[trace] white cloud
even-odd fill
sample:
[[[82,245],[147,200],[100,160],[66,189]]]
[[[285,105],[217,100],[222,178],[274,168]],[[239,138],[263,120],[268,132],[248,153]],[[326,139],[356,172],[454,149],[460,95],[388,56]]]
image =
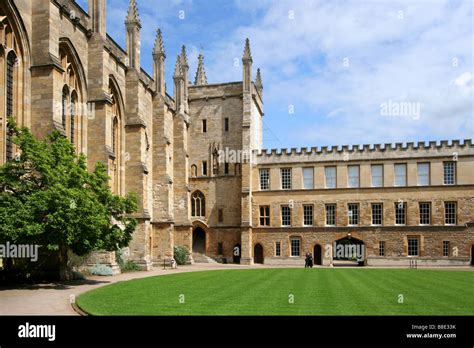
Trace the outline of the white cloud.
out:
[[[251,26],[241,26],[231,36],[224,35],[222,42],[216,44],[208,56],[213,63],[207,66],[209,80],[216,82],[241,79],[241,70],[232,66],[232,57],[241,57],[244,37],[250,37],[255,66],[261,67],[264,81],[266,106],[271,105],[272,110],[285,110],[284,103],[295,105],[295,110],[305,110],[304,120],[291,125],[296,127],[292,135],[287,135],[287,126],[281,127],[280,138],[287,137],[285,145],[304,140],[310,145],[326,140],[330,144],[336,142],[355,142],[406,141],[428,136],[433,138],[470,137],[474,134],[473,115],[472,66],[472,4],[468,1],[308,1],[282,1],[265,3],[264,16]],[[387,120],[380,116],[379,103],[392,99],[416,102],[422,105],[420,119],[398,118]],[[275,130],[279,128],[267,118],[266,122]],[[345,56],[349,61],[349,68],[342,65]],[[294,11],[294,20],[288,18],[288,11]],[[454,66],[454,58],[459,64]]]

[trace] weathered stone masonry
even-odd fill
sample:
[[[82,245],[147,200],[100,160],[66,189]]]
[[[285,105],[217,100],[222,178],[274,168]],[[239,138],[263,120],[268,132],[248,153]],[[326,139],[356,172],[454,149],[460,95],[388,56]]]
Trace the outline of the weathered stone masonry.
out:
[[[107,166],[113,191],[121,195],[135,191],[139,196],[138,226],[129,249],[129,257],[147,269],[172,257],[174,245],[186,246],[198,260],[201,252],[222,262],[301,264],[304,252],[323,250],[320,262],[328,266],[334,260],[323,252],[326,246],[349,237],[364,243],[367,265],[408,265],[410,259],[415,258],[424,264],[463,265],[471,263],[474,240],[474,148],[470,140],[462,141],[375,145],[371,146],[268,150],[262,149],[263,87],[261,72],[258,68],[253,80],[253,61],[249,40],[245,42],[242,60],[242,81],[217,84],[209,83],[205,72],[204,57],[200,54],[198,68],[193,82],[189,81],[189,68],[185,46],[176,58],[171,97],[165,86],[165,62],[167,58],[162,32],[158,29],[153,52],[153,70],[151,76],[141,68],[141,23],[136,0],[131,0],[124,24],[126,47],[122,48],[106,33],[106,0],[89,0],[88,14],[72,0],[4,0],[0,5],[0,164],[13,158],[17,151],[6,131],[6,118],[13,114],[20,126],[30,127],[37,136],[42,137],[57,128],[74,143],[78,152],[86,153],[91,169],[98,160]],[[429,163],[428,184],[419,185],[419,163]],[[382,187],[374,187],[371,177],[373,165],[381,165]],[[326,188],[326,167],[335,167],[335,188]],[[373,226],[373,204],[381,205],[383,223]],[[429,224],[420,224],[420,202],[429,207]],[[283,168],[291,169],[289,189],[283,189],[281,180]],[[116,268],[114,254],[98,253],[98,259]],[[290,206],[291,224],[282,226],[282,206]],[[453,182],[445,183],[446,162],[454,163]],[[327,205],[335,206],[335,226],[327,225]],[[405,168],[405,185],[396,186],[396,168]],[[396,224],[398,203],[405,206],[404,224]],[[358,187],[349,187],[351,174],[356,166]],[[261,207],[268,207],[268,224],[262,224]],[[304,209],[311,209],[311,225],[305,224]],[[262,170],[268,173],[268,187],[262,188]],[[353,205],[357,206],[357,224],[348,225],[354,213]],[[454,209],[454,223],[446,219],[447,209]],[[312,178],[303,178],[303,172],[312,173]],[[222,152],[235,156],[221,159]]]

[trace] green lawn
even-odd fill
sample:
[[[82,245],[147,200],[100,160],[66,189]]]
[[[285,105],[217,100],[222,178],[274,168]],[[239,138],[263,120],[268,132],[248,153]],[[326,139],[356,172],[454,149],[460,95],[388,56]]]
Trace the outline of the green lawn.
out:
[[[334,269],[318,268],[316,269],[270,269],[226,270],[185,273],[146,278],[113,284],[86,293],[78,297],[77,302],[82,309],[94,315],[474,315],[474,272],[466,271],[413,270],[405,269]],[[399,295],[403,295],[403,303],[398,303]]]

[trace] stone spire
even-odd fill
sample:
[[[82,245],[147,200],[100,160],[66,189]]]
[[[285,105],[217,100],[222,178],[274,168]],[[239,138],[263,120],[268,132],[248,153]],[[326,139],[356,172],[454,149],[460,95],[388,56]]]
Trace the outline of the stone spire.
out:
[[[162,33],[160,29],[158,29],[154,47],[152,55],[153,57],[153,63],[155,86],[156,91],[164,97],[166,93],[165,89],[165,60],[166,56],[164,48],[164,45],[162,37]]]
[[[173,76],[175,78],[179,78],[183,77],[182,63],[182,59],[180,55],[178,55],[176,61],[175,68]]]
[[[204,56],[201,54],[199,54],[198,61],[198,65],[196,73],[194,85],[206,85],[208,84],[203,62]]]
[[[159,56],[161,55],[165,57],[166,58],[165,50],[164,49],[164,45],[162,37],[162,33],[160,29],[158,29],[157,32],[156,38],[153,50],[153,55],[155,56]]]
[[[136,0],[130,0],[129,7],[126,19],[126,23],[135,23],[139,25],[141,28],[141,22],[139,17],[138,8],[136,2]]]
[[[182,67],[187,68],[185,67],[189,68],[189,66],[187,58],[186,49],[185,45],[183,45],[181,50],[181,54],[180,55],[181,59],[180,59]]]
[[[250,49],[250,45],[248,37],[245,42],[245,45],[244,52],[242,60],[245,61],[253,61]]]
[[[257,88],[257,89],[262,90],[263,90],[263,86],[261,76],[260,68],[258,68],[257,71],[255,82],[255,84]]]

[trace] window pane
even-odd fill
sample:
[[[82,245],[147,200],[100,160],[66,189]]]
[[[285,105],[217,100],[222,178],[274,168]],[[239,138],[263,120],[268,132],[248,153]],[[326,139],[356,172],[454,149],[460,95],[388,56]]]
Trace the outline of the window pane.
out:
[[[396,204],[395,202],[395,224],[400,225],[405,225],[406,221],[406,203],[401,202],[397,202]]]
[[[294,238],[296,239],[291,239],[291,256],[300,256],[300,239]]]
[[[359,166],[348,166],[348,187],[354,188],[355,187],[359,187]]]
[[[375,225],[382,225],[382,204],[378,203],[376,204],[372,204],[372,224]]]
[[[285,168],[281,169],[281,179],[282,189],[290,189],[292,188],[291,179],[291,168]]]
[[[429,203],[421,203],[419,204],[420,210],[420,224],[425,225],[429,225],[430,223],[431,208],[431,204]]]
[[[325,167],[325,174],[326,188],[336,188],[336,167]]]
[[[276,242],[275,245],[275,256],[281,256],[281,244],[280,242]]]
[[[313,168],[303,168],[303,185],[304,189],[313,189],[314,185],[313,184],[313,172],[314,174]]]
[[[408,255],[411,256],[417,256],[419,255],[418,246],[418,238],[414,237],[409,237],[408,240]]]
[[[260,172],[260,189],[263,190],[269,190],[270,186],[269,180],[269,170],[267,169],[261,169]]]
[[[454,185],[455,183],[455,162],[444,162],[444,184],[447,185]]]
[[[385,256],[385,243],[384,241],[380,241],[379,244],[379,256]]]
[[[289,206],[282,206],[281,208],[281,212],[282,226],[290,226],[291,224],[291,211]]]
[[[451,225],[455,225],[456,223],[456,214],[457,216],[456,207],[456,203],[454,202],[447,202],[449,203],[445,203],[445,224]]]
[[[417,164],[418,178],[418,185],[423,186],[428,186],[429,184],[429,175],[430,177],[429,168],[429,163],[419,163]]]
[[[328,205],[326,205],[326,225],[331,226],[335,226],[336,224],[336,206],[332,204]]]
[[[304,220],[303,222],[304,226],[309,226],[313,225],[313,205],[304,205],[303,208],[304,216]]]
[[[382,187],[383,185],[383,166],[381,165],[374,165],[371,167],[372,177],[372,187]]]
[[[358,204],[349,204],[348,207],[348,224],[351,225],[357,225],[359,220],[358,218],[359,218]]]
[[[395,170],[395,186],[406,186],[406,164],[395,164],[394,168]]]

